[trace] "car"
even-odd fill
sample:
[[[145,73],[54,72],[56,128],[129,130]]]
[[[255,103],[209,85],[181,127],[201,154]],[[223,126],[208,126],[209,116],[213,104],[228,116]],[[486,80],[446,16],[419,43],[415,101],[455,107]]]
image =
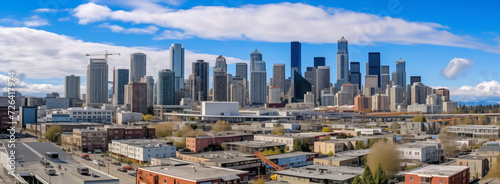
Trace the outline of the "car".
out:
[[[95,149],[94,152],[96,154],[102,154],[102,151],[99,149]]]
[[[48,165],[50,165],[50,162],[46,160],[40,160],[40,163],[45,166]]]
[[[86,167],[81,166],[77,168],[78,173],[80,173],[82,175],[88,175],[89,171],[90,170]]]
[[[49,175],[55,175],[56,174],[56,170],[52,168],[45,168],[45,173]]]
[[[113,162],[113,165],[121,166],[121,163],[119,162]]]
[[[127,171],[127,173],[128,174],[132,176],[136,176],[136,171],[134,170],[131,170]]]
[[[98,165],[104,167],[105,167],[105,163],[102,161],[98,161]]]
[[[45,168],[55,168],[51,165],[45,165]]]
[[[134,170],[134,168],[130,166],[126,166],[122,168],[125,168],[123,169],[130,170]]]
[[[116,169],[121,172],[127,172],[127,169],[121,168]]]

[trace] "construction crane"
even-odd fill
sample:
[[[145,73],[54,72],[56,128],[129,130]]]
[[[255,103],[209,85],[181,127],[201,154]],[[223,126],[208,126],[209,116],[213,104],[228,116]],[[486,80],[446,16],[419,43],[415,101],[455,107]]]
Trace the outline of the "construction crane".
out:
[[[340,105],[339,105],[335,107],[325,107],[324,110],[326,114],[327,112],[327,111],[331,110],[335,110],[341,107],[344,107]],[[347,106],[347,104],[346,104],[343,106]]]
[[[108,55],[116,55],[121,56],[120,53],[108,51],[109,50],[104,50],[104,53],[100,52],[90,54],[86,54],[85,56],[89,56],[100,55],[104,55],[105,57],[106,64],[108,61]]]
[[[254,155],[262,160],[266,163],[270,165],[272,167],[277,171],[280,171],[285,169],[280,166],[276,164],[270,160],[266,158],[265,157],[261,152],[257,151],[254,154]]]

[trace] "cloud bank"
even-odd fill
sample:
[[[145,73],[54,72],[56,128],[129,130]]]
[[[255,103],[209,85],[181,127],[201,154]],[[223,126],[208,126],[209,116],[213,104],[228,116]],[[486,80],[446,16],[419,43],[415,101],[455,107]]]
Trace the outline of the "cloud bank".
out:
[[[448,79],[456,79],[457,75],[461,74],[461,75],[465,76],[467,69],[471,68],[473,66],[474,62],[464,58],[453,58],[448,64],[442,71],[442,75]]]

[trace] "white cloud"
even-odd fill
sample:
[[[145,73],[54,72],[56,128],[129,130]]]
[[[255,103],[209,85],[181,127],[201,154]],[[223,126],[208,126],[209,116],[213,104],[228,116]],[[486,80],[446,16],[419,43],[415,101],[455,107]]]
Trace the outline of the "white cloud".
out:
[[[14,82],[15,86],[13,88],[17,91],[22,93],[24,95],[39,95],[37,96],[43,95],[47,93],[53,92],[57,92],[61,95],[62,95],[64,91],[64,87],[63,85],[43,84],[29,84],[21,80],[17,80]],[[8,84],[9,78],[8,76],[0,74],[0,91],[5,92],[7,91],[7,87],[6,84]]]
[[[177,31],[165,30],[160,34],[154,37],[155,40],[175,39],[183,39],[193,37],[184,33]]]
[[[467,69],[472,67],[474,63],[474,62],[464,58],[453,58],[449,63],[442,71],[442,75],[449,79],[455,79],[457,75],[461,74],[461,75],[465,76],[466,72]]]
[[[109,56],[109,78],[111,81],[112,68],[130,68],[130,54],[137,52],[141,52],[147,54],[147,75],[157,78],[157,72],[162,69],[168,68],[167,65],[169,54],[168,49],[164,50],[148,47],[127,47],[101,43],[87,42],[70,37],[36,29],[26,28],[0,27],[0,59],[1,66],[0,72],[6,73],[11,69],[17,70],[17,73],[26,73],[26,78],[33,79],[58,79],[62,80],[67,75],[73,74],[85,77],[89,57],[85,57],[85,53],[93,53],[105,50],[108,50],[121,53],[121,56]],[[185,78],[191,73],[191,63],[199,59],[202,59],[214,66],[217,53],[209,54],[196,53],[188,50],[190,48],[185,46]],[[232,57],[226,57],[228,64],[247,61]]]
[[[98,26],[108,28],[113,32],[119,32],[129,34],[152,34],[156,33],[159,29],[158,27],[154,26],[149,26],[142,28],[125,28],[117,25],[113,25],[106,23],[104,23]]]
[[[33,15],[35,16],[28,17],[23,19],[24,20],[19,20],[11,18],[2,18],[0,19],[0,23],[4,23],[16,26],[35,27],[46,26],[51,24],[47,21],[49,20],[44,19],[37,15]]]
[[[34,10],[31,12],[38,13],[53,13],[59,11],[58,9],[43,8],[39,8]]]
[[[464,86],[457,88],[450,88],[451,97],[455,100],[458,101],[468,102],[473,101],[489,100],[500,99],[500,82],[496,81],[497,80],[493,80],[491,81],[485,81],[480,83],[475,86]]]
[[[467,36],[456,35],[447,31],[448,27],[440,24],[428,22],[411,22],[403,19],[345,10],[338,8],[323,8],[300,3],[286,3],[255,5],[245,5],[238,7],[208,6],[199,6],[188,9],[173,10],[148,1],[150,6],[155,6],[154,10],[147,9],[142,6],[137,5],[130,10],[112,10],[106,6],[93,3],[82,4],[75,8],[73,16],[79,19],[80,24],[110,20],[141,24],[150,24],[178,31],[165,32],[166,36],[181,34],[181,38],[198,37],[205,39],[212,39],[221,40],[225,39],[279,42],[287,42],[294,40],[312,43],[336,43],[341,36],[345,36],[353,44],[391,43],[398,44],[428,44],[481,49],[493,52],[500,52],[498,47],[480,43]]]

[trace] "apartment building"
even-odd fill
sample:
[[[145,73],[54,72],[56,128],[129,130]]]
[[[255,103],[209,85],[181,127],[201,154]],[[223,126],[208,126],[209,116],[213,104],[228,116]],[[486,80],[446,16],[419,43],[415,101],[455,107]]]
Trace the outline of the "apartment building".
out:
[[[225,142],[234,142],[247,141],[254,140],[254,135],[252,134],[229,133],[228,133],[219,133],[221,134],[217,134],[208,136],[190,137],[186,137],[186,148],[193,152],[199,152],[217,149],[220,149],[221,144]]]
[[[110,153],[116,157],[121,158],[127,158],[131,161],[135,163],[149,163],[151,160],[151,158],[167,158],[176,156],[176,147],[172,145],[172,143],[167,141],[155,139],[151,140],[145,139],[128,139],[126,140],[112,140],[109,146]]]
[[[428,165],[406,172],[405,175],[405,184],[419,184],[423,183],[432,184],[469,184],[469,167],[463,166],[434,165]]]

